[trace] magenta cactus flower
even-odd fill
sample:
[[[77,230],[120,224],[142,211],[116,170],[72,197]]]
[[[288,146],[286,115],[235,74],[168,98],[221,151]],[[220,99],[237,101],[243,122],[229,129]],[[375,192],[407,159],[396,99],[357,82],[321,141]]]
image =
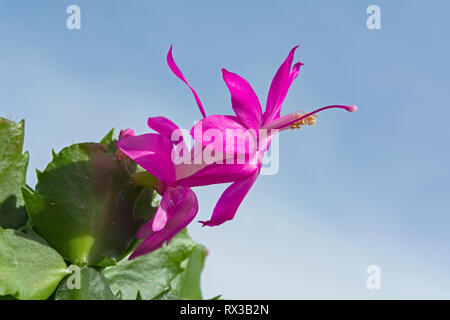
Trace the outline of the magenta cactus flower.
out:
[[[198,212],[198,202],[195,193],[188,187],[178,184],[177,181],[189,173],[173,163],[171,156],[173,148],[179,143],[184,143],[182,140],[176,143],[170,140],[171,133],[179,128],[168,119],[160,117],[149,119],[149,122],[156,128],[159,133],[154,133],[139,135],[137,136],[130,134],[122,136],[117,143],[119,150],[124,154],[132,159],[143,168],[155,177],[153,183],[153,187],[162,195],[162,199],[154,217],[140,228],[136,236],[144,240],[132,254],[130,260],[153,251],[161,247],[165,242],[168,244],[172,238],[189,224]]]
[[[161,247],[164,243],[168,244],[173,237],[187,226],[196,216],[198,209],[197,197],[190,187],[231,181],[245,175],[245,171],[239,173],[239,166],[234,172],[230,173],[222,166],[214,165],[212,169],[208,169],[208,165],[194,163],[196,154],[193,149],[189,151],[190,162],[176,164],[172,157],[174,151],[179,149],[183,152],[188,150],[180,132],[178,141],[172,141],[174,132],[180,131],[178,127],[169,119],[162,117],[148,118],[148,126],[157,132],[135,136],[131,129],[124,130],[117,144],[121,157],[129,157],[149,173],[146,177],[148,184],[148,176],[151,180],[151,186],[163,197],[154,217],[140,228],[136,236],[144,240],[132,254],[130,260],[153,251]]]
[[[221,152],[224,156],[236,158],[241,153],[246,153],[248,157],[243,169],[248,175],[244,178],[237,180],[225,190],[218,202],[209,221],[201,221],[204,226],[217,226],[233,218],[239,206],[259,175],[264,154],[269,148],[272,136],[279,131],[290,129],[298,129],[302,126],[315,124],[315,114],[325,109],[336,108],[352,112],[358,108],[353,105],[334,105],[321,108],[306,114],[299,112],[293,113],[280,117],[281,106],[293,81],[298,75],[300,68],[303,64],[299,62],[292,67],[294,54],[297,46],[290,51],[288,56],[279,68],[272,81],[267,98],[266,109],[262,114],[261,105],[257,96],[251,86],[245,79],[234,73],[222,68],[223,78],[231,94],[231,103],[236,116],[226,115],[211,115],[199,121],[191,130],[191,134],[195,140],[205,146],[211,145],[211,140],[208,134],[209,130],[219,131],[223,137],[229,137],[231,132],[251,132],[249,138],[255,140],[250,144],[257,147],[252,149],[232,148],[234,154],[230,155],[224,142],[222,150],[215,150]],[[269,132],[264,137],[260,136],[261,131]],[[236,164],[228,165],[224,165],[224,167],[234,168]],[[196,135],[196,131],[201,131],[202,135]],[[264,140],[262,144],[260,140]]]
[[[220,183],[233,182],[247,176],[246,165],[237,165],[230,168],[215,164],[196,163],[196,158],[205,148],[200,145],[199,153],[194,149],[188,150],[178,126],[169,119],[162,117],[150,117],[148,121],[148,126],[157,132],[135,136],[132,129],[122,130],[117,144],[118,148],[117,157],[122,159],[128,156],[154,177],[152,187],[163,196],[154,218],[141,227],[136,236],[144,240],[129,258],[132,259],[160,248],[165,242],[169,243],[172,238],[192,221],[198,210],[198,202],[195,194],[189,187]],[[167,56],[167,62],[173,73],[185,83],[191,89],[202,115],[206,116],[201,100],[195,91],[189,84],[173,59],[171,47]],[[176,164],[172,158],[172,154],[177,148],[181,149],[181,153],[186,152],[189,161]],[[178,132],[175,140],[173,136]]]
[[[161,117],[148,118],[148,126],[158,133],[135,136],[127,129],[118,143],[119,150],[131,158],[155,178],[155,189],[163,196],[154,218],[143,226],[137,234],[138,238],[145,239],[132,255],[131,259],[157,249],[167,242],[192,221],[198,210],[197,198],[189,187],[232,182],[219,199],[209,221],[199,221],[205,226],[216,226],[234,218],[238,208],[260,173],[264,154],[268,149],[274,134],[287,129],[299,129],[305,125],[313,125],[318,112],[328,109],[335,108],[353,112],[358,108],[353,105],[334,105],[321,108],[309,113],[297,112],[280,117],[282,104],[293,81],[297,76],[303,63],[299,62],[292,67],[293,57],[297,47],[293,48],[276,73],[269,90],[265,112],[262,113],[261,105],[257,96],[248,82],[237,74],[222,69],[224,80],[231,94],[232,107],[236,115],[213,115],[207,117],[198,94],[187,81],[173,59],[171,46],[167,55],[167,62],[172,72],[190,88],[203,118],[190,130],[196,145],[199,149],[188,150],[180,133],[174,141],[174,134],[179,128],[169,119]],[[250,132],[251,145],[256,148],[246,148],[246,144],[233,141],[233,147],[230,153],[227,143],[216,145],[211,143],[211,130],[226,138],[234,138],[235,134]],[[208,148],[219,154],[219,161],[208,163],[194,161]],[[175,164],[173,160],[173,151],[179,149],[188,157],[188,163]],[[240,164],[229,160],[235,160],[244,154],[246,160]]]

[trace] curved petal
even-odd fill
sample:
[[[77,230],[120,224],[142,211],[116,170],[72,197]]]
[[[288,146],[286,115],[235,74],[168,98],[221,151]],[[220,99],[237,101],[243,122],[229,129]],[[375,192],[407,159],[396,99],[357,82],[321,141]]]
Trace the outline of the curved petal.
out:
[[[248,162],[244,164],[211,164],[204,167],[191,175],[181,179],[177,180],[177,184],[189,187],[202,186],[214,184],[227,183],[234,182],[238,180],[244,179],[251,175],[256,171],[258,167],[258,163],[252,163]]]
[[[190,133],[193,138],[198,142],[202,142],[201,135],[197,135],[197,131],[198,132],[204,133],[210,129],[217,129],[225,133],[226,129],[235,130],[245,130],[246,128],[240,121],[236,116],[226,115],[211,115],[195,123],[195,124],[192,128]]]
[[[128,129],[121,130],[119,134],[119,138],[118,139],[120,140],[127,137],[131,136],[135,136],[135,135],[134,131],[130,128],[126,128]]]
[[[211,219],[208,221],[199,221],[205,226],[216,226],[234,218],[237,210],[246,195],[251,188],[259,174],[259,169],[250,176],[244,179],[235,182],[230,186],[226,189],[220,198],[215,207]]]
[[[191,130],[191,135],[195,141],[200,142],[204,147],[209,147],[213,150],[218,151],[225,155],[234,154],[252,154],[257,148],[257,138],[259,129],[247,129],[240,121],[238,117],[226,115],[212,115],[201,120],[196,123]],[[222,146],[221,150],[217,150],[217,146]]]
[[[198,202],[195,194],[190,188],[177,188],[175,197],[176,195],[181,196],[173,205],[167,213],[168,217],[167,222],[164,228],[158,231],[151,230],[145,233],[145,239],[132,254],[128,259],[131,260],[160,248],[165,243],[169,244],[170,240],[187,226],[193,219],[197,213],[198,209]],[[153,225],[153,219],[144,225],[141,229],[145,227],[148,231],[150,229],[147,225]],[[142,236],[145,232],[138,232]]]
[[[295,64],[294,65],[291,72],[289,76],[289,80],[288,84],[289,88],[290,86],[294,80],[295,80],[299,73],[301,66],[304,65],[302,62],[299,62]],[[287,90],[286,93],[287,95]],[[284,101],[284,98],[283,99]]]
[[[183,141],[183,137],[181,133],[177,134],[180,140],[176,141],[172,141],[173,136],[175,131],[180,130],[178,126],[169,119],[164,117],[150,117],[147,122],[148,126],[155,131],[164,136],[169,140],[175,145]]]
[[[291,67],[295,51],[299,47],[297,46],[290,50],[290,52],[288,56],[285,60],[281,65],[275,75],[272,81],[269,91],[266,106],[266,110],[263,116],[263,125],[267,124],[271,121],[279,117],[282,104],[293,81],[297,76],[299,72],[300,68],[303,64],[300,62],[295,64],[291,72]]]
[[[162,217],[158,217],[158,212],[160,209],[165,212],[160,214],[165,214],[165,218],[163,218],[165,220],[163,229],[166,225],[169,214],[173,208],[173,201],[181,198],[184,193],[184,188],[178,187],[166,186],[160,204],[154,217],[149,221],[140,227],[136,235],[137,239],[144,239],[151,235],[154,231],[160,231],[153,227],[159,223],[154,221],[160,219]],[[181,197],[177,194],[181,192]]]
[[[135,134],[133,130],[129,128],[127,129],[121,130],[119,136],[118,140],[121,140],[127,137],[131,136],[135,136]],[[120,149],[117,149],[116,154],[119,160],[123,160],[123,159],[127,158],[127,155],[123,153]]]
[[[247,128],[259,129],[261,124],[262,114],[260,103],[258,98],[251,86],[245,79],[234,73],[230,72],[222,68],[223,78],[231,94],[231,100],[233,109],[242,124]]]
[[[167,187],[164,193],[159,206],[157,210],[153,219],[152,227],[152,231],[158,231],[164,228],[167,222],[168,217],[168,213],[170,210],[172,206],[171,199],[171,188]]]
[[[203,117],[207,117],[205,112],[201,101],[197,93],[196,92],[190,85],[185,78],[183,74],[175,62],[173,58],[172,51],[172,44],[167,55],[167,62],[171,71],[181,80],[189,87],[193,94],[195,98],[197,104]]]
[[[147,171],[158,178],[160,181],[170,182],[175,180],[175,167],[171,158],[171,153],[173,146],[169,140],[158,134],[143,134],[145,135],[131,136],[119,140],[117,143],[118,148],[129,157]]]

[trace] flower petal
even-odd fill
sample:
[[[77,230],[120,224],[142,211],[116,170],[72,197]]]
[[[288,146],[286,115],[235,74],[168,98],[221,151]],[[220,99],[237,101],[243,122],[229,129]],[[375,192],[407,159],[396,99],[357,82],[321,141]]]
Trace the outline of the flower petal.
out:
[[[131,136],[135,136],[135,134],[133,130],[129,128],[126,129],[122,130],[121,130],[119,134],[119,140],[120,140],[127,137]]]
[[[168,213],[170,210],[172,206],[171,201],[171,188],[167,187],[164,193],[159,206],[155,214],[152,225],[152,231],[158,231],[164,228],[167,222],[168,217]]]
[[[180,131],[179,133],[179,141],[172,141],[173,136],[175,131],[176,131],[180,130],[178,126],[169,119],[164,117],[150,117],[147,123],[150,128],[164,136],[176,145],[182,141],[183,141],[183,137],[181,133]]]
[[[211,219],[208,221],[199,221],[205,226],[216,226],[234,218],[237,210],[246,195],[251,188],[259,174],[259,169],[250,176],[245,179],[240,180],[235,182],[230,186],[226,189],[220,198],[215,207]]]
[[[262,114],[260,103],[258,98],[251,86],[245,79],[234,73],[230,72],[222,68],[223,78],[231,94],[231,100],[233,109],[242,124],[247,128],[259,129],[261,124]]]
[[[289,76],[289,83],[288,81],[289,86],[290,88],[290,86],[294,80],[295,80],[299,73],[301,66],[304,65],[302,62],[297,62],[293,67],[291,72]],[[286,93],[287,95],[287,92]],[[283,99],[284,101],[284,98]]]
[[[121,140],[127,137],[131,136],[135,136],[135,134],[133,130],[129,128],[127,129],[121,130],[119,136],[118,140]],[[123,160],[128,157],[127,156],[127,155],[123,153],[120,149],[117,149],[116,154],[119,160]]]
[[[258,163],[253,163],[247,162],[243,164],[216,164],[216,163],[208,165],[197,171],[191,175],[181,179],[177,180],[177,184],[189,187],[210,185],[214,184],[227,183],[234,182],[238,180],[244,179],[253,174],[258,167]]]
[[[171,158],[171,153],[173,146],[168,139],[158,134],[143,134],[145,135],[131,136],[119,140],[117,143],[118,148],[129,157],[147,171],[158,178],[160,181],[170,182],[175,180],[175,168]]]
[[[263,125],[267,124],[271,121],[279,117],[282,104],[293,81],[297,76],[302,63],[296,63],[291,72],[291,67],[295,51],[299,47],[297,46],[290,50],[290,52],[288,56],[285,60],[281,65],[275,75],[272,81],[269,91],[266,106],[266,110],[263,116]]]
[[[184,193],[184,189],[181,187],[166,186],[159,206],[157,211],[161,208],[165,211],[166,219],[165,219],[167,224],[167,219],[169,214],[173,208],[173,201],[181,198]],[[149,221],[140,227],[136,235],[137,239],[144,239],[159,230],[154,230],[153,226],[157,217],[157,213],[156,213],[154,217]],[[177,194],[181,192],[181,197]]]
[[[196,92],[190,85],[185,78],[183,74],[175,62],[173,58],[172,51],[172,47],[171,45],[168,53],[167,56],[167,62],[171,71],[188,86],[191,90],[195,98],[197,104],[203,117],[207,117],[205,112],[201,101],[197,93]]]
[[[234,154],[252,154],[257,148],[257,136],[260,129],[247,129],[240,121],[238,117],[226,115],[212,115],[198,121],[191,130],[191,135],[195,141],[200,142],[204,147],[209,147],[213,150],[220,152],[225,155]],[[216,139],[220,138],[222,141],[222,150],[216,150],[218,145],[221,145]]]
[[[174,198],[180,197],[169,210],[167,222],[164,228],[158,231],[140,232],[138,233],[141,237],[145,232],[146,238],[132,254],[128,259],[131,260],[160,248],[165,243],[169,244],[170,240],[187,226],[193,219],[197,213],[198,209],[198,202],[195,194],[190,188],[177,188],[174,194],[171,196]],[[153,218],[141,228],[151,229],[147,225],[153,225]]]

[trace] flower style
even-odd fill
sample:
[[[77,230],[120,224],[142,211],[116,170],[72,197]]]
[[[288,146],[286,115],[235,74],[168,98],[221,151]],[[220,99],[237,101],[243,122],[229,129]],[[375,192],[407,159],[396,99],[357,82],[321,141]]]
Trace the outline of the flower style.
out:
[[[334,105],[321,108],[309,113],[291,113],[280,117],[281,106],[293,81],[298,75],[300,68],[303,64],[299,62],[292,67],[294,53],[298,46],[295,46],[291,51],[276,73],[271,84],[267,98],[266,109],[263,114],[259,100],[251,86],[245,79],[234,73],[222,68],[223,78],[231,94],[231,103],[236,116],[226,115],[211,115],[199,121],[191,130],[191,134],[195,140],[205,146],[210,145],[211,140],[208,131],[213,130],[221,132],[222,136],[228,138],[231,132],[246,132],[251,131],[250,139],[254,140],[251,145],[259,147],[242,150],[242,149],[231,148],[232,157],[236,158],[240,152],[248,155],[248,159],[245,165],[245,171],[250,173],[245,177],[236,181],[224,191],[217,204],[209,221],[202,221],[204,226],[216,226],[234,218],[236,212],[239,206],[259,175],[264,154],[269,148],[272,136],[278,132],[288,129],[299,129],[305,125],[314,125],[316,113],[326,109],[339,108],[351,112],[355,111],[357,107],[353,105]],[[223,143],[223,149],[219,150],[226,158],[230,156],[229,149]],[[260,135],[264,131],[269,133],[264,136]],[[221,165],[225,167],[230,167],[230,165]],[[200,135],[196,134],[197,131],[202,133]]]

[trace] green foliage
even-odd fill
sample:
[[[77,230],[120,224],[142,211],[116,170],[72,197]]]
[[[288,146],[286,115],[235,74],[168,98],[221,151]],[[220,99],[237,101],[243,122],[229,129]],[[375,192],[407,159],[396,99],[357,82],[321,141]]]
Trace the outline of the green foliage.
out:
[[[0,118],[0,300],[9,299],[103,300],[144,299],[172,300],[177,299],[201,299],[200,278],[206,255],[206,249],[192,240],[185,230],[176,236],[168,246],[131,261],[126,260],[141,240],[135,238],[137,230],[154,216],[160,202],[154,189],[134,186],[131,178],[140,168],[130,159],[119,160],[116,155],[117,148],[113,129],[98,143],[75,144],[65,148],[58,153],[53,152],[53,158],[43,172],[37,171],[38,182],[34,190],[25,185],[25,177],[28,161],[28,153],[22,154],[24,134],[24,122],[17,123]],[[68,269],[64,259],[73,264]],[[79,286],[73,286],[79,280]]]
[[[112,129],[101,139],[100,144],[101,144],[105,147],[109,145],[114,144],[116,140],[115,141],[114,132],[116,130]]]
[[[55,289],[61,280],[67,273],[66,265],[62,257],[53,249],[39,242],[27,235],[11,229],[4,229],[0,228],[0,296],[5,296],[9,295],[19,299],[47,299]]]
[[[148,188],[143,188],[138,197],[136,201],[133,214],[135,218],[140,220],[143,223],[153,218],[159,205],[159,201],[158,201],[156,192],[152,189]]]
[[[66,277],[60,284],[56,292],[55,299],[58,300],[116,300],[118,299],[112,292],[101,273],[90,267],[84,267],[77,272],[77,268],[74,268],[74,274]],[[76,279],[78,275],[79,280]]]
[[[203,269],[207,251],[205,247],[201,245],[197,245],[196,249],[192,253],[189,258],[182,262],[182,266],[185,270],[176,277],[171,283],[171,289],[175,292],[181,297],[185,299],[195,300],[199,300],[203,299],[200,286],[200,279],[201,273]]]
[[[116,145],[116,141],[114,135],[114,129],[111,129],[102,139],[100,142],[101,145],[110,153],[115,153],[117,149]]]
[[[33,228],[30,220],[28,220],[27,224],[17,230],[21,232],[22,233],[28,235],[28,237],[47,246],[50,246],[44,238],[43,238],[38,234],[36,232]]]
[[[193,293],[183,286],[190,285],[186,279],[186,270],[190,258],[195,259],[199,259],[199,254],[193,255],[200,246],[191,239],[185,230],[177,235],[168,245],[158,250],[130,261],[125,259],[113,266],[105,268],[103,273],[113,292],[121,291],[123,299],[130,300],[135,300],[139,292],[141,297],[146,300],[153,299],[157,299],[163,295],[168,289],[175,294],[183,298],[189,299]],[[196,261],[191,264],[201,264]],[[171,287],[173,282],[176,287]],[[181,279],[175,281],[178,276]],[[189,295],[184,297],[185,292]],[[193,291],[197,293],[195,288]]]
[[[0,227],[16,229],[24,225],[28,219],[21,192],[21,188],[25,186],[27,166],[28,166],[29,156],[27,152],[22,154],[24,139],[24,121],[17,123],[0,117]]]
[[[183,300],[183,298],[182,298],[175,293],[169,289],[165,291],[158,296],[153,299],[154,300]]]
[[[130,245],[139,226],[133,215],[135,202],[142,188],[130,185],[129,170],[133,167],[128,160],[120,161],[113,155],[105,151],[101,144],[94,143],[74,144],[64,149],[60,153],[56,154],[44,172],[38,174],[38,182],[36,192],[24,187],[23,194],[34,229],[50,243],[64,258],[77,265],[95,265],[102,266],[114,264],[116,260]]]

